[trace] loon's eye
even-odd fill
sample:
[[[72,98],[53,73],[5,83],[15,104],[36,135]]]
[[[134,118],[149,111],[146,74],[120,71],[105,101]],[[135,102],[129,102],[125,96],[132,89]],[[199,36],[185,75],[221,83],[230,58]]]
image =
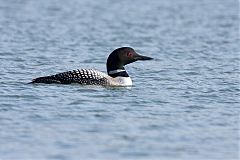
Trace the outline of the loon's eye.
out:
[[[128,52],[127,55],[128,57],[132,57],[133,53],[132,55],[132,52]]]

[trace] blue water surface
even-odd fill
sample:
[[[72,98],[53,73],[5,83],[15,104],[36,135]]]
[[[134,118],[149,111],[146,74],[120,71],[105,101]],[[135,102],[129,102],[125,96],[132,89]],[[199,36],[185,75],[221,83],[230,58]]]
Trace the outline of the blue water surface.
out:
[[[119,1],[103,0],[99,1],[93,0],[0,0],[0,160],[134,160],[138,159],[149,160],[236,160],[240,158],[239,151],[239,59],[239,23],[238,2],[234,0],[151,0],[123,0]],[[126,68],[133,81],[134,85],[129,88],[108,88],[76,85],[43,84],[37,85],[27,84],[33,78],[70,70],[84,68],[93,68],[106,72],[105,63],[107,57],[112,50],[122,46],[129,46],[134,48],[140,53],[154,58],[154,60],[129,64]]]

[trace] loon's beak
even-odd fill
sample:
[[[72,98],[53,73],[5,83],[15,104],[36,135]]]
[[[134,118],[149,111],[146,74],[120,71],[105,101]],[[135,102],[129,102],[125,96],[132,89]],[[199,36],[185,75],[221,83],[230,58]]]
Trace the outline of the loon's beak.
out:
[[[153,58],[141,55],[137,54],[134,59],[137,60],[152,60]]]

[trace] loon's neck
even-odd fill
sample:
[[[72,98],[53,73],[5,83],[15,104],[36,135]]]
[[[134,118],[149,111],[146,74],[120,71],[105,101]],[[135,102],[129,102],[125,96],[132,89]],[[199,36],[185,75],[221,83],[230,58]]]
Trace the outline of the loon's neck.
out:
[[[114,78],[119,77],[129,77],[129,76],[124,67],[127,63],[121,58],[122,56],[123,55],[119,56],[119,51],[117,50],[115,51],[113,51],[109,56],[107,60],[106,67],[107,67],[107,71],[108,75]]]
[[[108,71],[108,75],[114,78],[117,77],[129,77],[129,76],[124,67],[120,67],[122,68],[111,69],[107,69]]]

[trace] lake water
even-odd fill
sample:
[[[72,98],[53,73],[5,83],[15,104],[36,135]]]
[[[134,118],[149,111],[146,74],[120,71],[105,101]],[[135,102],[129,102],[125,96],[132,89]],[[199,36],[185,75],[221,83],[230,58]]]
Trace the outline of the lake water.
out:
[[[239,151],[239,86],[240,82],[239,77],[239,23],[238,2],[233,0],[178,0],[155,0],[151,1],[139,0],[126,0],[118,1],[104,0],[100,1],[92,0],[54,0],[50,1],[46,0],[37,1],[33,0],[0,0],[0,160],[7,160],[130,160],[142,159],[147,160],[236,160],[240,158]],[[112,50],[122,46],[130,46],[143,55],[154,57],[153,61],[136,62],[125,67],[135,84],[129,88],[110,88],[73,85],[40,84],[36,85],[27,84],[33,78],[81,68],[93,68],[106,72],[105,66],[106,58]]]

